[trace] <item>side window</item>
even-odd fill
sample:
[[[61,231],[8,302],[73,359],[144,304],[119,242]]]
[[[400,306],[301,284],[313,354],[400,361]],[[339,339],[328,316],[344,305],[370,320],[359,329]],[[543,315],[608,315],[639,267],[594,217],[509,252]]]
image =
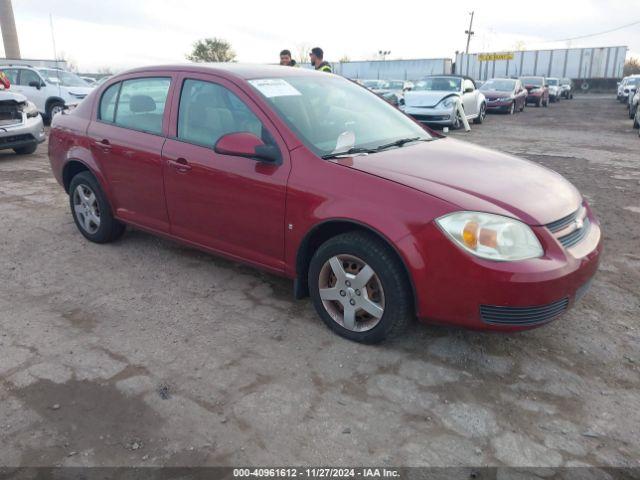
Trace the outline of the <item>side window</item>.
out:
[[[18,74],[19,70],[10,68],[8,69],[3,69],[3,71],[9,80],[9,82],[13,85],[18,84]]]
[[[161,134],[163,117],[165,106],[170,84],[170,78],[141,78],[122,81],[120,92],[115,111],[115,125],[155,134]]]
[[[184,82],[181,94],[178,121],[178,139],[208,147],[213,147],[219,138],[224,135],[237,132],[250,132],[262,138],[265,142],[269,141],[267,132],[262,127],[262,123],[244,102],[228,89],[220,85],[203,81],[186,79]]]
[[[121,83],[116,83],[108,88],[102,95],[99,108],[98,117],[100,119],[107,122],[113,123],[114,121],[116,102],[118,97],[118,93],[121,85]]]
[[[29,86],[30,82],[35,82],[42,83],[42,80],[38,74],[31,70],[23,69],[21,71],[19,85],[25,86]]]

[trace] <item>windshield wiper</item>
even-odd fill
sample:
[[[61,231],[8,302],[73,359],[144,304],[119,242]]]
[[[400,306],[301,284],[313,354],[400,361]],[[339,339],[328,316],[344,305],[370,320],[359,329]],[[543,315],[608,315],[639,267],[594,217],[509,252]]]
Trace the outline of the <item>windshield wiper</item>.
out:
[[[380,151],[388,148],[395,147],[401,147],[408,143],[419,141],[426,141],[431,139],[420,137],[415,137],[411,138],[406,138],[400,139],[390,143],[381,145],[375,148],[375,151]]]
[[[366,154],[373,153],[377,152],[377,149],[366,148],[358,147],[354,147],[344,151],[340,152],[336,152],[324,155],[320,158],[329,159],[336,158],[341,156],[345,156],[362,153]]]

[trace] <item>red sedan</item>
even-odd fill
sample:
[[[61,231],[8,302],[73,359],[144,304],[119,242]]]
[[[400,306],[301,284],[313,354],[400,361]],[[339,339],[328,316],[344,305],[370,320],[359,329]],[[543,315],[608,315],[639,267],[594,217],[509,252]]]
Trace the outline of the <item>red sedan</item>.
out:
[[[91,241],[102,243],[118,239],[129,225],[292,278],[296,297],[310,295],[321,319],[336,332],[352,340],[373,343],[398,332],[413,318],[479,329],[511,331],[543,325],[566,311],[583,293],[596,270],[602,246],[599,223],[578,191],[560,175],[537,164],[442,136],[425,129],[369,91],[335,75],[276,66],[192,65],[142,68],[114,76],[90,94],[71,114],[56,116],[50,133],[49,158],[56,178],[69,194],[71,213],[80,232]]]

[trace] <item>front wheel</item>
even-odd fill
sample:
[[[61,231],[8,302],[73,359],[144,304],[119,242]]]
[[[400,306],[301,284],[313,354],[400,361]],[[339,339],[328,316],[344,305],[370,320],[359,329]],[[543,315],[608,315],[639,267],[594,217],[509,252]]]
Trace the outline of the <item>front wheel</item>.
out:
[[[37,150],[38,144],[34,143],[29,145],[21,147],[14,148],[14,152],[19,155],[25,155],[32,154]]]
[[[475,118],[474,121],[475,124],[481,124],[483,123],[486,116],[486,106],[483,102],[480,107],[480,111],[478,117]]]
[[[125,226],[113,217],[112,211],[107,199],[95,177],[87,171],[83,171],[72,178],[69,189],[69,197],[72,216],[77,227],[85,238],[96,243],[106,243],[114,241],[124,233]]]
[[[364,343],[378,343],[389,337],[399,334],[406,328],[413,316],[411,288],[402,265],[389,247],[380,240],[369,234],[361,232],[352,232],[336,236],[321,245],[315,253],[310,264],[308,280],[312,299],[317,312],[326,325],[339,335],[353,341]]]
[[[55,116],[62,113],[64,109],[64,103],[60,102],[52,102],[47,106],[45,114],[47,119],[50,124],[51,122]]]

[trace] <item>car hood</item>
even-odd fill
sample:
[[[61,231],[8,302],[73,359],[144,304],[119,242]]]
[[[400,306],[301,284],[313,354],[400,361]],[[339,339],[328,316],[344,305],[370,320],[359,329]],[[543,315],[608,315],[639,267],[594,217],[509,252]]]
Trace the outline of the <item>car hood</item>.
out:
[[[448,138],[419,143],[370,155],[335,159],[337,163],[405,185],[452,203],[462,210],[483,211],[517,218],[530,225],[544,225],[569,215],[577,210],[582,200],[579,191],[558,173],[532,162],[469,143]]]
[[[411,107],[432,107],[438,104],[440,101],[449,96],[460,94],[458,92],[446,91],[409,91],[405,93],[405,105]]]
[[[27,100],[25,96],[19,93],[5,90],[0,90],[0,102],[11,101],[18,103],[22,103],[27,101],[25,100]]]

